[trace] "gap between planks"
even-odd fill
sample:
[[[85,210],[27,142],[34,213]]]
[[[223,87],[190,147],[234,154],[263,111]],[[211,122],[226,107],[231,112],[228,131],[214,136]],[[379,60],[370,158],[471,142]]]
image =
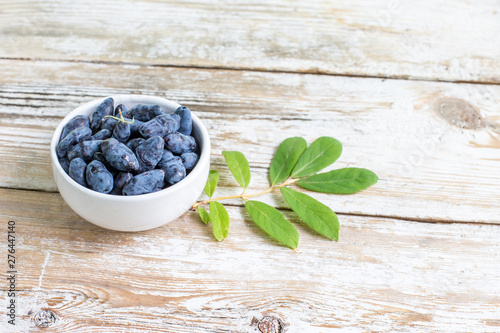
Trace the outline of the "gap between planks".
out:
[[[25,57],[0,57],[0,60],[17,61],[49,62],[93,64],[103,65],[126,66],[136,66],[162,68],[173,68],[190,69],[211,70],[240,71],[264,73],[318,75],[338,77],[357,78],[401,80],[407,81],[436,82],[464,84],[490,85],[495,86],[500,85],[500,82],[487,82],[476,80],[449,80],[436,78],[434,79],[429,79],[414,77],[407,75],[396,75],[392,76],[374,75],[367,75],[348,73],[340,74],[327,72],[319,70],[308,70],[298,71],[284,70],[242,67],[207,66],[166,64],[160,64],[140,62],[116,61],[92,60],[49,59]]]

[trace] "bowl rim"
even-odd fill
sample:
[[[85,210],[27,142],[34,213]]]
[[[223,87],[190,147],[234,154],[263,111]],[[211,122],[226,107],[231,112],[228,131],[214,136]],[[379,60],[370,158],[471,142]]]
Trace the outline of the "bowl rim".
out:
[[[51,139],[50,152],[53,169],[55,169],[69,183],[78,190],[88,195],[107,200],[122,202],[140,201],[157,198],[179,190],[186,186],[201,173],[204,165],[209,162],[210,156],[210,138],[207,129],[200,119],[192,112],[191,114],[193,125],[197,127],[203,140],[203,144],[200,148],[200,154],[198,162],[188,175],[179,182],[166,188],[156,192],[138,195],[129,196],[121,195],[112,195],[95,191],[83,186],[75,181],[65,172],[60,163],[56,153],[56,149],[64,126],[75,116],[81,114],[85,114],[84,110],[98,105],[107,98],[112,97],[116,105],[121,104],[115,102],[125,98],[129,98],[142,100],[136,104],[166,104],[178,109],[180,104],[158,96],[133,94],[119,94],[112,95],[102,98],[95,99],[79,106],[64,117],[55,129]]]

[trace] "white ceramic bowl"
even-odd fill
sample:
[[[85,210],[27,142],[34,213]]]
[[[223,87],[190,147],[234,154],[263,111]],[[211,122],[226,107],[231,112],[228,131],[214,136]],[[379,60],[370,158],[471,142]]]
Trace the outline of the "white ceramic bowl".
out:
[[[90,222],[104,228],[120,231],[140,231],[159,227],[176,219],[188,210],[197,199],[202,192],[207,179],[210,166],[210,141],[208,133],[205,127],[196,115],[192,114],[193,126],[193,134],[200,148],[199,160],[193,170],[180,182],[163,190],[154,193],[132,196],[120,196],[100,193],[81,186],[71,178],[62,168],[57,157],[56,148],[64,126],[76,115],[84,114],[89,116],[104,99],[102,98],[88,103],[79,107],[66,116],[58,126],[53,135],[51,143],[51,159],[54,178],[60,193],[68,205],[79,215]],[[142,95],[112,95],[115,105],[122,104],[130,108],[137,104],[159,104],[166,113],[175,111],[180,105],[174,102],[159,97]]]

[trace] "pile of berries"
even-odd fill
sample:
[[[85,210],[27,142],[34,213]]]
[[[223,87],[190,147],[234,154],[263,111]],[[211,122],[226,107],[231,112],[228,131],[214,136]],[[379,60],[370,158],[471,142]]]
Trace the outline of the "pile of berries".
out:
[[[113,98],[106,98],[94,111],[91,118],[84,115],[77,115],[64,126],[60,140],[56,150],[60,164],[73,180],[82,185],[98,192],[119,195],[137,195],[159,191],[182,180],[194,167],[198,160],[197,142],[191,135],[192,129],[191,111],[187,107],[181,106],[173,113],[166,114],[159,105],[137,105],[128,110],[122,103],[115,108]]]

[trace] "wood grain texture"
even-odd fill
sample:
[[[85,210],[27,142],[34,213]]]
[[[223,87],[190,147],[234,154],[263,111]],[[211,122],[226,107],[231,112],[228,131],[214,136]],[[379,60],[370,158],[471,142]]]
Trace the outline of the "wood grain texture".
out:
[[[17,326],[14,330],[6,323],[7,285],[0,287],[0,332],[116,333],[121,332],[225,332],[260,333],[254,322],[267,314],[283,319],[287,333],[362,332],[498,332],[500,327],[500,215],[500,22],[498,1],[353,1],[343,3],[319,0],[235,1],[182,0],[176,1],[145,0],[63,1],[0,1],[0,233],[7,233],[7,221],[16,220]],[[279,208],[300,232],[300,243],[297,252],[278,245],[253,224],[240,201],[229,201],[230,236],[219,244],[195,213],[189,212],[167,225],[147,232],[121,233],[101,229],[76,216],[57,192],[50,169],[49,144],[55,126],[75,107],[96,98],[123,93],[159,95],[188,106],[205,122],[212,140],[212,166],[222,173],[215,197],[241,193],[225,164],[221,150],[244,151],[252,170],[250,193],[268,188],[268,167],[279,142],[290,136],[303,136],[310,143],[319,136],[334,136],[344,144],[343,154],[333,168],[361,166],[375,171],[381,179],[377,185],[354,196],[335,196],[308,192],[337,212],[341,223],[339,243],[326,240],[301,223],[277,192],[258,198]],[[35,328],[34,319],[45,310],[54,311],[57,323],[46,329]],[[0,236],[4,256],[0,269],[6,273],[6,237]]]
[[[161,1],[107,0],[90,4],[86,1],[62,1],[11,0],[0,2],[0,57],[40,59],[61,59],[93,62],[98,61],[125,62],[165,65],[245,69],[272,71],[285,71],[365,76],[410,78],[430,80],[463,81],[500,83],[500,13],[497,0],[486,0],[473,2],[448,0],[411,2],[395,0],[334,2],[321,0],[299,1],[282,0],[270,2],[259,0],[247,2],[226,0],[212,1],[206,0],[165,2]]]
[[[121,233],[103,230],[84,221],[72,212],[57,193],[0,189],[0,229],[6,230],[8,220],[16,220],[19,277],[18,324],[27,330],[30,326],[30,314],[41,308],[50,308],[58,314],[58,320],[52,328],[39,331],[31,325],[30,332],[255,332],[250,324],[253,317],[266,313],[276,314],[287,324],[288,332],[334,332],[338,329],[361,331],[405,332],[410,331],[457,331],[496,332],[500,324],[500,307],[498,226],[465,224],[432,224],[386,219],[342,215],[341,239],[337,244],[308,232],[288,211],[283,211],[299,228],[301,240],[298,252],[275,245],[251,222],[240,207],[228,207],[232,220],[229,238],[220,243],[215,242],[209,227],[201,223],[195,213],[188,213],[167,226],[141,233]],[[1,301],[0,315],[4,321],[4,301]],[[6,299],[5,291],[1,291],[2,299]]]
[[[155,94],[188,105],[206,124],[212,139],[212,165],[221,171],[221,181],[216,196],[240,193],[236,183],[225,166],[221,151],[229,149],[244,152],[252,167],[252,179],[249,191],[268,188],[268,167],[278,144],[287,137],[304,136],[310,143],[319,136],[332,136],[344,143],[344,151],[334,168],[353,166],[369,168],[381,178],[376,186],[353,196],[334,196],[315,193],[315,197],[329,204],[333,210],[340,213],[374,215],[428,221],[449,221],[499,223],[498,206],[500,199],[500,142],[499,134],[500,112],[500,87],[489,85],[458,84],[376,79],[345,78],[328,76],[112,65],[13,61],[4,61],[0,62],[3,74],[0,83],[0,186],[49,191],[56,191],[51,172],[48,149],[52,131],[63,117],[77,106],[92,99],[118,93]],[[265,201],[286,208],[284,201],[266,196]],[[461,128],[468,124],[474,129]]]

